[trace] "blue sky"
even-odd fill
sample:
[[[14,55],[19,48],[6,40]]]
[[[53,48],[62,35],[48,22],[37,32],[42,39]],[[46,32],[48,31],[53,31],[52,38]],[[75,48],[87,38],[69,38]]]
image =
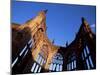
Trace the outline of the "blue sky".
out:
[[[66,41],[68,41],[68,43],[70,43],[75,39],[75,35],[78,31],[81,24],[81,17],[85,17],[89,24],[91,25],[92,29],[96,30],[95,29],[96,21],[96,7],[94,6],[87,6],[79,5],[63,4],[47,3],[31,2],[24,2],[14,1],[12,2],[11,11],[11,22],[13,22],[21,24],[25,23],[26,21],[36,16],[39,11],[43,10],[48,9],[48,11],[46,15],[46,24],[48,28],[47,29],[47,33],[48,37],[51,41],[54,40],[55,40],[55,45],[65,46]]]

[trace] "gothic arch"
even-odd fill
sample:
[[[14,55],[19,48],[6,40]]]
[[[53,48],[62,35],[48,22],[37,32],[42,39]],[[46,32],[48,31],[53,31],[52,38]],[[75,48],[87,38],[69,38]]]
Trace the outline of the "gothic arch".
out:
[[[52,61],[49,67],[49,70],[52,71],[62,71],[63,67],[63,57],[60,53],[56,53],[53,57]]]

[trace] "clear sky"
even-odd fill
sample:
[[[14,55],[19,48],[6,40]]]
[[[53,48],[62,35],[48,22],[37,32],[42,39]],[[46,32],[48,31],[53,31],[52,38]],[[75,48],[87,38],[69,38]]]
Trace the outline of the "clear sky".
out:
[[[63,4],[47,3],[32,2],[28,2],[14,1],[12,2],[11,11],[11,22],[22,24],[25,23],[25,22],[33,17],[35,17],[39,11],[43,10],[48,9],[48,11],[46,15],[46,24],[48,28],[47,29],[47,33],[48,37],[51,41],[54,40],[55,40],[55,45],[65,46],[67,40],[69,44],[75,39],[75,35],[78,31],[81,24],[81,17],[85,17],[88,22],[91,26],[91,27],[95,32],[96,18],[96,7],[94,6],[87,6],[79,5]]]

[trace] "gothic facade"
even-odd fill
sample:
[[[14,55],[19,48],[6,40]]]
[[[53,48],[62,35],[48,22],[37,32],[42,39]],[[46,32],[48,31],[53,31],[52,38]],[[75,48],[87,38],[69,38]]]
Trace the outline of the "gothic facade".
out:
[[[82,70],[87,70],[96,69],[96,36],[91,30],[88,23],[87,22],[83,17],[82,19],[82,23],[77,34],[75,38],[70,45],[66,44],[66,47],[57,46],[52,43],[48,38],[46,34],[47,27],[46,26],[46,16],[47,10],[45,10],[40,12],[39,12],[37,16],[36,17],[29,20],[25,23],[22,25],[14,23],[12,23],[12,52],[12,58],[11,63],[12,73],[15,74],[32,73],[36,73],[53,72],[67,71]],[[67,34],[66,36],[68,36]]]

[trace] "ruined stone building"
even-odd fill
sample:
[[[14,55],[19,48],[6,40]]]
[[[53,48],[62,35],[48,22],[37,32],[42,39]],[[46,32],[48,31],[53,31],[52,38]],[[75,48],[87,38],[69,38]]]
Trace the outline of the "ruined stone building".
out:
[[[55,45],[48,39],[46,32],[47,29],[46,24],[46,16],[47,10],[45,10],[40,12],[39,12],[37,16],[36,17],[29,20],[25,23],[22,25],[16,23],[12,23],[11,28],[12,26],[12,51],[11,49],[12,54],[12,58],[11,63],[12,73],[14,74],[31,73],[55,72],[58,71],[56,72],[62,71],[87,70],[95,69],[96,67],[96,36],[91,30],[88,23],[87,22],[83,17],[82,19],[82,23],[80,26],[78,33],[77,33],[75,38],[71,43],[70,45],[66,44],[66,47],[63,47]],[[66,36],[68,36],[67,34]]]

